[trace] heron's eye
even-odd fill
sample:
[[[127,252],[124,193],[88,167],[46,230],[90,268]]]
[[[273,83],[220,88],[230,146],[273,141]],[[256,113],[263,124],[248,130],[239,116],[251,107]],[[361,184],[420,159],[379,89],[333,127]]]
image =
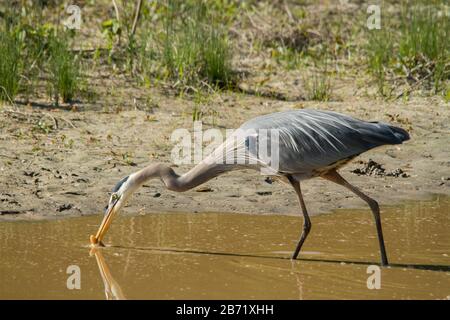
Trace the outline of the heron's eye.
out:
[[[119,199],[119,196],[115,193],[113,194],[112,195],[112,200],[115,201]]]

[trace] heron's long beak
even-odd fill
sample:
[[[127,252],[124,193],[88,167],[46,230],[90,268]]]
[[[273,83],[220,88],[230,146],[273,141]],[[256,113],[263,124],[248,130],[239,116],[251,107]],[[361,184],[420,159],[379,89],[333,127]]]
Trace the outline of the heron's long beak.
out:
[[[111,207],[109,207],[107,212],[104,217],[95,237],[93,236],[92,235],[90,240],[92,245],[98,244],[102,244],[102,242],[101,241],[108,230],[116,213],[117,212],[115,208],[117,203],[119,200],[118,198]]]

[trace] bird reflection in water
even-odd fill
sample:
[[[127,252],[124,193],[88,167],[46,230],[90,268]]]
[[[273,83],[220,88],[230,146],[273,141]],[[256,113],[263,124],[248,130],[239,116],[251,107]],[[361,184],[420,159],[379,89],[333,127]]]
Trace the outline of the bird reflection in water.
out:
[[[121,287],[118,283],[113,277],[108,266],[105,261],[101,249],[95,247],[90,249],[90,256],[94,255],[104,284],[106,300],[126,300],[126,298],[122,291]]]

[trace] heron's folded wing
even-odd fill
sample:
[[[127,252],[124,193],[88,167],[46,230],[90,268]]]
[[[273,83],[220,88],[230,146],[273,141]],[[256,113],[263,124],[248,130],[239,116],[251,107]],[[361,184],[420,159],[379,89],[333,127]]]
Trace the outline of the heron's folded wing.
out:
[[[290,173],[306,172],[323,167],[344,159],[350,158],[375,147],[387,144],[398,144],[405,140],[407,133],[402,129],[378,122],[367,122],[334,112],[305,109],[299,110],[275,113],[255,118],[243,124],[240,128],[261,131],[260,129],[277,129],[279,138],[273,140],[273,135],[268,134],[266,139],[269,144],[268,148],[274,150],[274,146],[278,146],[279,166],[279,171]]]

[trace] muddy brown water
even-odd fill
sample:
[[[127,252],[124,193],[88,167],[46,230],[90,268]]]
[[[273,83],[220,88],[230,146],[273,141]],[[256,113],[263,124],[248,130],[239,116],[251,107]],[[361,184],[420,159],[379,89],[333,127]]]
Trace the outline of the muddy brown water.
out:
[[[366,210],[344,210],[312,217],[312,231],[297,262],[288,259],[295,246],[302,223],[302,218],[292,216],[190,213],[167,213],[120,217],[115,220],[105,240],[107,247],[92,252],[88,245],[89,235],[95,233],[102,216],[95,216],[31,222],[0,222],[0,299],[7,299],[273,299],[450,299],[450,197],[437,196],[431,201],[407,203],[399,206],[382,208],[382,219],[389,258],[392,266],[380,270],[380,289],[367,289],[368,267],[379,263],[378,243],[371,214]],[[68,267],[74,265],[79,267],[80,289],[67,289]],[[73,276],[68,283],[77,284]]]

